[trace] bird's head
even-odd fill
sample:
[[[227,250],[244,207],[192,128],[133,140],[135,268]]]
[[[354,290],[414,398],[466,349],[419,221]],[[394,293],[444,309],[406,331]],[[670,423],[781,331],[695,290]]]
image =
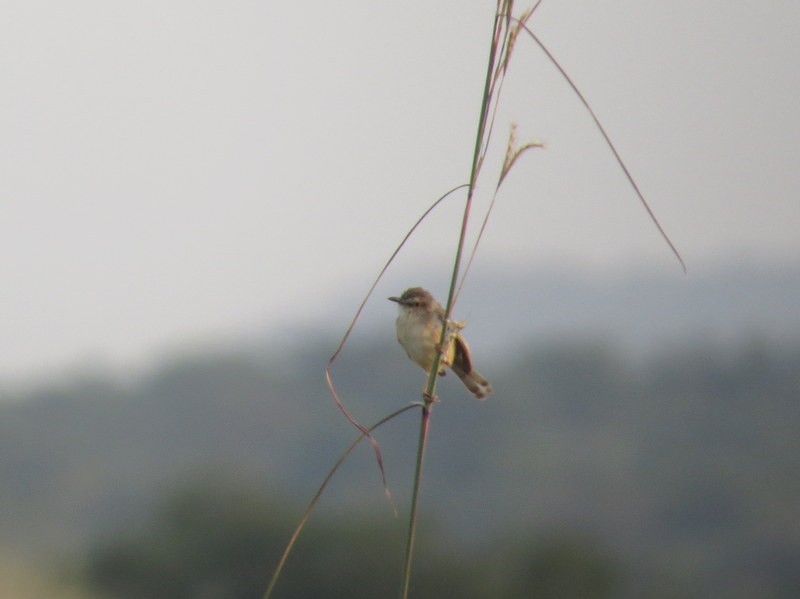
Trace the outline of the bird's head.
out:
[[[402,309],[413,310],[427,311],[431,309],[435,302],[433,296],[427,291],[420,287],[413,287],[408,289],[399,297],[392,296],[387,299],[397,303]]]

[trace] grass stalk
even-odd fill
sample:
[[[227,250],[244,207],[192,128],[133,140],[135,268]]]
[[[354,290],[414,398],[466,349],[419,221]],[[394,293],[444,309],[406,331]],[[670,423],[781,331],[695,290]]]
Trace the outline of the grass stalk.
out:
[[[416,527],[419,495],[430,423],[431,405],[427,401],[422,407],[421,424],[414,479],[407,537],[407,543],[404,564],[402,592],[402,599],[407,599],[410,587],[411,569],[416,538]]]
[[[423,215],[407,234],[383,268],[364,299],[339,346],[329,360],[326,370],[326,379],[329,390],[338,407],[361,434],[342,455],[328,474],[298,523],[283,553],[263,599],[269,598],[293,546],[321,495],[334,474],[359,442],[366,436],[373,446],[387,496],[391,499],[384,473],[380,449],[371,432],[379,426],[412,407],[421,407],[421,419],[402,580],[401,599],[408,599],[416,539],[420,490],[430,427],[432,408],[436,400],[435,391],[444,350],[449,340],[448,322],[494,205],[498,190],[520,156],[531,148],[543,147],[542,142],[532,141],[518,146],[515,141],[513,125],[506,151],[506,159],[468,262],[462,274],[462,260],[475,188],[492,136],[494,120],[503,82],[518,34],[523,31],[536,42],[565,79],[589,112],[631,185],[654,223],[685,271],[683,260],[657,219],[591,107],[564,70],[527,25],[527,21],[540,4],[541,0],[518,18],[512,15],[514,0],[497,0],[485,81],[468,184],[455,187],[437,200]],[[464,187],[468,187],[445,309],[445,316],[439,340],[441,351],[436,355],[428,376],[422,403],[415,403],[398,410],[368,428],[358,423],[344,407],[334,388],[330,370],[333,363],[344,345],[364,306],[381,277],[416,228],[438,204],[455,191]]]
[[[500,2],[495,15],[486,76],[477,129],[468,189],[455,256],[442,329],[439,342],[440,347],[444,348],[447,341],[448,329],[447,323],[451,314],[458,282],[473,196],[482,161],[488,115],[492,100],[492,91],[502,27]],[[416,530],[420,490],[429,431],[432,405],[436,401],[435,394],[437,378],[442,358],[441,351],[435,358],[428,376],[426,390],[424,394],[418,447],[410,510],[401,594],[401,599],[408,599],[410,587],[411,574],[416,538]]]

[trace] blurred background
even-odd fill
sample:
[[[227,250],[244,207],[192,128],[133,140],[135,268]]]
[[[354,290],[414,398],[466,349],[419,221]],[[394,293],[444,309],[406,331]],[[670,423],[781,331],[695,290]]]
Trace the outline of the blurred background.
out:
[[[253,2],[8,2],[0,29],[3,93],[0,98],[2,330],[0,349],[0,597],[259,598],[295,522],[333,461],[356,435],[329,398],[322,371],[370,284],[410,226],[437,197],[468,178],[494,2]],[[797,597],[800,592],[800,266],[798,21],[800,5],[783,2],[755,14],[748,2],[574,2],[543,2],[530,24],[587,97],[689,268],[684,276],[574,94],[530,39],[520,38],[497,118],[495,145],[478,188],[470,241],[489,202],[509,125],[517,122],[520,140],[541,139],[547,148],[527,153],[506,181],[454,315],[465,320],[476,363],[497,389],[490,400],[477,403],[449,376],[440,385],[422,491],[422,524],[413,596],[517,599],[524,597]],[[386,502],[371,451],[365,444],[338,473],[292,555],[276,596],[321,599],[392,596],[399,584],[418,421],[412,412],[383,427],[378,435],[399,517]],[[407,360],[394,338],[395,306],[384,299],[418,284],[445,298],[464,198],[454,194],[425,222],[378,286],[332,372],[337,389],[356,418],[367,424],[418,398],[425,374]]]

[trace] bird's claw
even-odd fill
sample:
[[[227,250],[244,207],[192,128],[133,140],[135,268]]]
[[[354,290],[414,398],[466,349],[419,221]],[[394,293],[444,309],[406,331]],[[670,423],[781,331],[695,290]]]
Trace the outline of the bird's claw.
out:
[[[422,395],[425,400],[425,404],[423,405],[429,405],[433,403],[437,403],[439,400],[437,396],[433,394],[428,393],[427,391],[423,391]]]

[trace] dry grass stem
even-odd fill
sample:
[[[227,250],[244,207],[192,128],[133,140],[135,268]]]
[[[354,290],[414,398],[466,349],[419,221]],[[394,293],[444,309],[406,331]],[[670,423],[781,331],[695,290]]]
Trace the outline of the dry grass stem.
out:
[[[544,143],[538,140],[532,140],[526,143],[521,146],[517,146],[516,134],[517,124],[512,122],[504,160],[500,175],[498,179],[497,190],[501,186],[506,176],[511,171],[519,157],[527,151],[533,148],[544,148]]]
[[[422,403],[413,404],[395,412],[370,427],[360,424],[346,409],[335,388],[331,371],[336,360],[347,341],[365,306],[383,275],[420,224],[443,200],[458,190],[467,189],[458,241],[455,251],[443,322],[438,345],[443,349],[454,328],[464,324],[451,321],[451,314],[469,272],[505,179],[529,150],[544,147],[543,142],[534,139],[518,144],[516,123],[511,125],[503,162],[487,209],[463,272],[462,261],[476,186],[490,146],[504,83],[514,51],[518,48],[520,33],[524,32],[536,43],[559,72],[588,111],[649,216],[685,271],[683,259],[658,221],[599,120],[585,98],[558,62],[528,26],[531,17],[541,4],[540,0],[518,17],[513,16],[514,0],[497,0],[489,47],[488,59],[468,183],[451,189],[432,204],[410,229],[387,261],[364,297],[338,346],[327,362],[325,373],[329,392],[342,413],[360,432],[359,436],[343,454],[328,474],[301,518],[290,539],[264,597],[268,599],[297,537],[331,478],[353,449],[364,437],[368,438],[373,448],[387,497],[394,507],[386,478],[380,447],[372,432],[375,428],[410,408],[421,406],[421,419],[400,597],[408,599],[416,536],[416,528],[421,484],[431,417],[442,354],[437,354],[428,376]]]
[[[328,473],[323,481],[295,527],[281,556],[271,579],[264,594],[262,599],[269,599],[274,589],[296,541],[327,486],[336,472],[350,454],[361,441],[374,430],[403,413],[418,406],[411,404],[400,409],[383,418],[360,434],[343,453]]]

